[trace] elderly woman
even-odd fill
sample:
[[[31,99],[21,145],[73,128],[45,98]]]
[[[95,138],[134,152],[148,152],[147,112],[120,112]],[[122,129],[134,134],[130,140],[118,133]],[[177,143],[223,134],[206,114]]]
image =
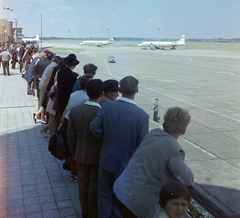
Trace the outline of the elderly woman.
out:
[[[133,155],[124,171],[115,182],[113,190],[116,196],[116,205],[123,217],[136,217],[140,218],[153,217],[159,209],[158,200],[159,191],[165,183],[171,180],[178,180],[187,186],[191,185],[193,178],[193,174],[184,161],[185,153],[183,149],[177,141],[180,135],[184,134],[191,118],[188,111],[177,107],[172,107],[167,110],[164,116],[163,130],[158,128],[153,130],[147,135]]]

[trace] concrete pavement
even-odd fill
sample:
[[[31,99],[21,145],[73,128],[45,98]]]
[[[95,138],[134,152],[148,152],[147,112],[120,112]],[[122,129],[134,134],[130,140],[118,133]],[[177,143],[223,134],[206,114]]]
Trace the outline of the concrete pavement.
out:
[[[3,76],[1,67],[0,80],[0,197],[0,218],[18,218],[29,217],[34,218],[41,217],[73,217],[71,218],[81,217],[81,214],[78,197],[78,187],[77,183],[71,181],[69,177],[69,172],[62,169],[62,161],[59,161],[48,152],[48,140],[39,132],[43,125],[33,123],[32,114],[37,111],[37,103],[32,96],[27,95],[27,85],[24,79],[22,79],[19,69],[11,70],[11,76]]]

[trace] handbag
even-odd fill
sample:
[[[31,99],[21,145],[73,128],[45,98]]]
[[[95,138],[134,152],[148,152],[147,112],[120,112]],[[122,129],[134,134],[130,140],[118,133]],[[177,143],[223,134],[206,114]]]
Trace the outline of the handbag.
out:
[[[49,98],[54,99],[55,97],[56,90],[50,90],[49,95],[48,93]]]
[[[48,147],[48,151],[54,156],[58,159],[63,161],[65,159],[68,157],[68,153],[66,145],[65,146],[64,141],[62,135],[58,132],[56,132],[50,139]]]

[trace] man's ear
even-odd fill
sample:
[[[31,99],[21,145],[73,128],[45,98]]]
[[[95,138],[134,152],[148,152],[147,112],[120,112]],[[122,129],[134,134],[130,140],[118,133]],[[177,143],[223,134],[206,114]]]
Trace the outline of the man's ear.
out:
[[[186,131],[185,131],[181,134],[184,135]]]
[[[122,93],[121,87],[119,87],[119,93]]]
[[[102,98],[103,94],[104,96],[104,91],[103,91],[100,97]]]
[[[135,93],[138,93],[138,86],[137,88]]]

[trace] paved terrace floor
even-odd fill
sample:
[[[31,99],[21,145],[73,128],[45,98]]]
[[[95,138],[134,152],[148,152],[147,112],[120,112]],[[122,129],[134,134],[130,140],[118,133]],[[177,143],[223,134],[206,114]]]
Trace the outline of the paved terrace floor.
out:
[[[62,162],[53,157],[48,151],[48,139],[41,134],[40,130],[43,126],[40,124],[34,124],[32,115],[37,109],[37,103],[32,96],[27,95],[26,87],[27,85],[19,73],[19,69],[11,70],[11,76],[2,76],[2,68],[0,68],[0,197],[0,218],[18,218],[29,217],[34,218],[43,217],[47,218],[60,217],[69,217],[67,218],[81,217],[81,214],[78,197],[78,185],[69,179],[69,172],[62,169]]]

